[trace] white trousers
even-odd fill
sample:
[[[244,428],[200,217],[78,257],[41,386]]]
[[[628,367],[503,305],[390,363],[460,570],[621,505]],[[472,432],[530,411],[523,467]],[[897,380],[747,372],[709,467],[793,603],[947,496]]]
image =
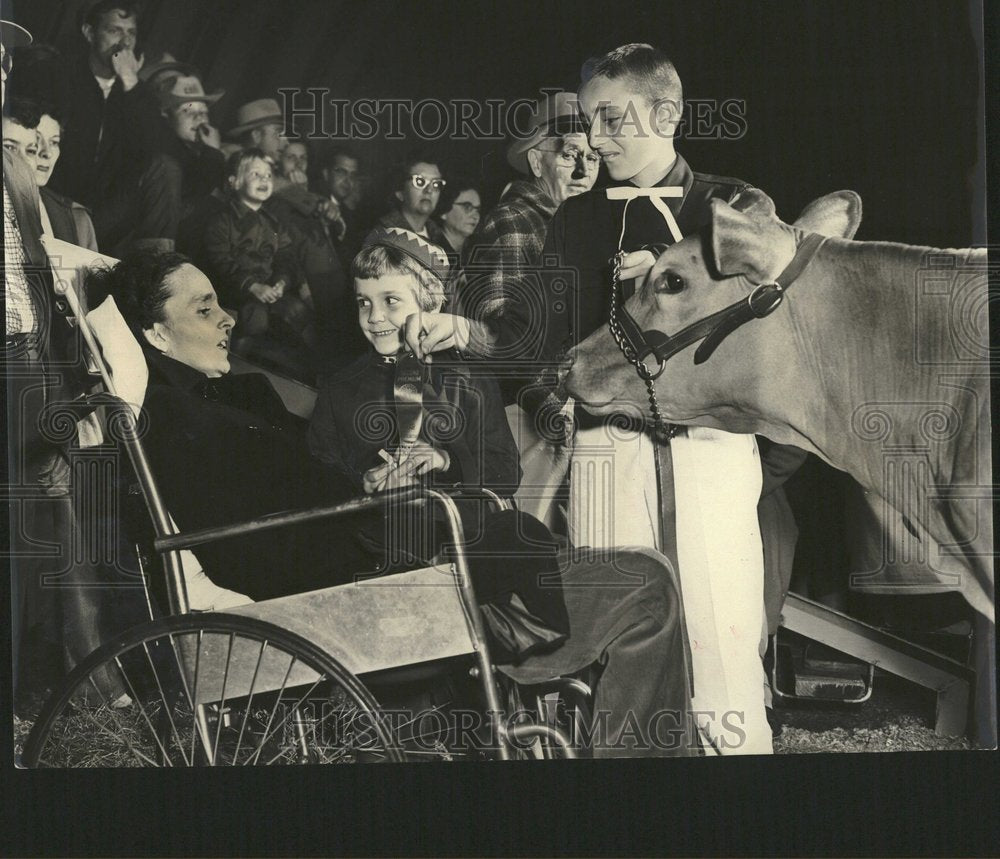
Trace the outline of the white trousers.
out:
[[[763,554],[757,514],[762,479],[759,455],[754,437],[704,428],[689,428],[686,434],[672,440],[678,562],[693,669],[694,695],[692,703],[700,728],[718,754],[768,754],[773,751],[764,698],[765,678],[759,650],[764,618],[763,591]],[[648,436],[603,426],[578,431],[572,459],[569,514],[570,537],[574,545],[595,547],[640,546],[659,548],[659,504],[653,443]]]

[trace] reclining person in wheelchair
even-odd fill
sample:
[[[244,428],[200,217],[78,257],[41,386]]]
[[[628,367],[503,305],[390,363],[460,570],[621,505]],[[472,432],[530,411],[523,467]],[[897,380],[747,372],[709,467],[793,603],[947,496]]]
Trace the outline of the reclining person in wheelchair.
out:
[[[361,427],[329,398],[346,398],[349,383],[341,373],[324,388],[308,439],[321,458],[310,457],[303,434],[263,374],[229,374],[228,345],[234,320],[220,307],[210,281],[182,255],[142,251],[87,277],[91,307],[111,293],[142,346],[150,372],[139,429],[167,505],[182,531],[227,524],[286,509],[336,503],[366,491],[372,492],[431,475],[449,484],[477,482],[509,494],[519,474],[515,448],[495,385],[456,372],[414,381],[393,373],[392,351],[375,345],[400,336],[381,333],[402,323],[371,324],[370,302],[417,311],[443,303],[443,289],[423,275],[441,276],[433,249],[393,230],[362,251],[354,265],[360,319],[377,351],[368,357],[370,384],[356,387],[355,404],[382,403],[383,433]],[[688,716],[690,693],[677,579],[661,557],[647,550],[628,554],[628,571],[597,558],[566,560],[541,522],[509,510],[485,518],[470,555],[472,578],[500,669],[520,683],[538,683],[598,666],[592,739],[594,756],[684,756],[696,753]],[[188,590],[192,608],[216,609],[350,582],[385,563],[378,536],[397,533],[376,514],[360,525],[355,517],[322,521],[227,539],[200,547],[196,554],[210,581],[199,591]],[[429,389],[454,398],[456,384],[463,396],[449,401],[468,411],[460,430],[435,431],[433,419],[414,431],[406,407],[393,416],[384,408],[389,381],[397,388]],[[369,466],[365,458],[372,449],[387,462]],[[322,447],[336,437],[337,451]],[[414,560],[427,548],[417,545]]]

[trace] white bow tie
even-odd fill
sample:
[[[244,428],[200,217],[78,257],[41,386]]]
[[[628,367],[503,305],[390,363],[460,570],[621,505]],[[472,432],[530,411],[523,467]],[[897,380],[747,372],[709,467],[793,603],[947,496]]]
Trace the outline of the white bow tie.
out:
[[[644,188],[639,188],[631,186],[619,186],[606,189],[607,199],[612,200],[626,200],[626,210],[630,201],[637,198],[644,197],[649,199],[654,206],[662,215],[675,242],[679,242],[683,237],[673,214],[667,205],[664,198],[682,198],[684,194],[683,186],[671,186]]]

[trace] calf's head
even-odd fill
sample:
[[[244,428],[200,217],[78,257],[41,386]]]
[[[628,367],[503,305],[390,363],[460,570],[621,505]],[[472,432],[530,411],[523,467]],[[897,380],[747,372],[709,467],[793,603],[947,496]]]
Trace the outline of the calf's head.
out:
[[[714,199],[710,229],[689,236],[664,251],[625,307],[642,331],[655,330],[672,334],[748,296],[757,284],[774,280],[794,257],[798,239],[806,232],[852,238],[861,220],[861,199],[854,191],[839,191],[825,196],[809,204],[792,227],[777,219],[772,200],[756,189],[744,192],[732,205]],[[666,421],[681,423],[703,423],[737,431],[751,431],[758,404],[752,394],[766,344],[758,343],[762,322],[752,322],[732,334],[705,364],[693,364],[694,344],[670,359],[655,384],[661,411]],[[647,388],[604,326],[571,351],[571,366],[565,380],[567,390],[595,414],[642,410],[648,415]]]

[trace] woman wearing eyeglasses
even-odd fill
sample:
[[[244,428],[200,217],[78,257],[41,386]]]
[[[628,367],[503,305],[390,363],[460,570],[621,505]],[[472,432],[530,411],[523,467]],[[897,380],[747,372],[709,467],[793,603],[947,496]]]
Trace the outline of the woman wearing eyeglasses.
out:
[[[441,226],[441,238],[438,244],[447,254],[451,268],[448,288],[451,295],[456,295],[462,291],[465,280],[464,272],[461,266],[463,249],[479,224],[481,215],[481,194],[470,178],[463,176],[451,178],[442,192],[435,221]]]
[[[449,183],[442,191],[437,219],[442,229],[442,241],[440,245],[446,252],[453,263],[459,258],[467,239],[475,232],[481,217],[481,195],[473,182],[464,177],[458,177]]]
[[[447,185],[435,157],[428,153],[412,153],[393,173],[391,201],[394,208],[379,219],[378,224],[386,228],[397,227],[404,228],[426,238],[434,244],[441,245],[443,237],[441,229],[431,217],[437,209],[443,189]]]

